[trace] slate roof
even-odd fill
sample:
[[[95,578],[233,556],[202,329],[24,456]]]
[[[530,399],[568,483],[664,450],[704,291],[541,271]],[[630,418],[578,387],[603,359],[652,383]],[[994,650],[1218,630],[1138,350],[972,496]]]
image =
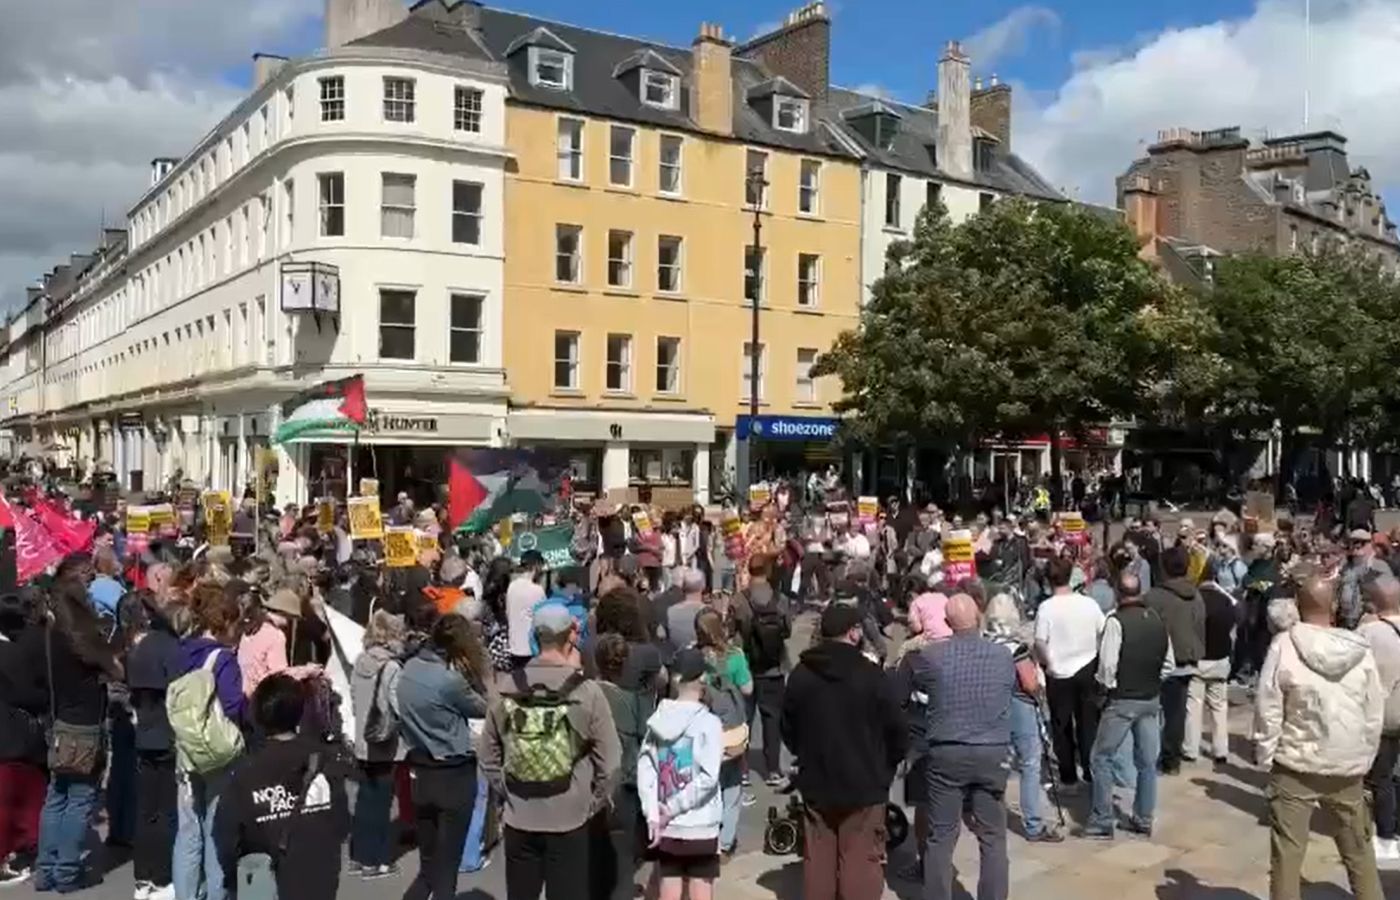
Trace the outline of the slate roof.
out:
[[[435,17],[430,13],[415,13],[393,26],[354,41],[351,45],[413,49],[466,57],[482,61],[494,61],[492,56],[470,31],[447,19]]]

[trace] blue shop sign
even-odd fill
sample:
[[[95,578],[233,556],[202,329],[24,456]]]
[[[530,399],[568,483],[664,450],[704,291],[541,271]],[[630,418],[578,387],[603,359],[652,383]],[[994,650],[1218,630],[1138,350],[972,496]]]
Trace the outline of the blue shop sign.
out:
[[[826,442],[834,439],[840,421],[835,418],[765,415],[754,417],[740,414],[736,421],[736,434],[739,439],[804,442]]]

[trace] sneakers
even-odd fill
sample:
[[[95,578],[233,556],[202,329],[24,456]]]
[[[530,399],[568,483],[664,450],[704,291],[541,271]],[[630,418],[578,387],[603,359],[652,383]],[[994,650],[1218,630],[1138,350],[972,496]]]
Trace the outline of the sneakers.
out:
[[[33,878],[33,871],[25,866],[14,867],[9,863],[0,866],[0,887],[24,884]]]
[[[133,895],[133,900],[149,900],[153,885],[145,881],[136,881]]]
[[[1027,834],[1025,838],[1027,842],[1034,843],[1062,843],[1064,840],[1064,835],[1057,827],[1051,826],[1047,826],[1032,834]]]
[[[400,874],[400,866],[396,863],[392,863],[387,865],[374,866],[364,868],[361,874],[363,880],[370,881],[382,879],[396,876]]]
[[[1087,825],[1079,831],[1079,837],[1090,840],[1106,841],[1110,841],[1114,839],[1114,829],[1111,827],[1096,825]]]
[[[347,869],[347,874],[353,877],[361,876],[364,872],[366,868],[363,864],[352,859],[348,862]]]
[[[788,782],[787,778],[779,772],[773,772],[766,777],[764,783],[769,787],[775,789],[781,789],[787,786]]]
[[[749,771],[745,770],[741,776],[741,786],[745,788],[751,787],[751,777]]]
[[[740,803],[741,807],[746,808],[751,807],[757,803],[758,799],[756,795],[750,791],[744,790],[741,794],[741,798]]]
[[[1126,830],[1138,835],[1149,838],[1152,837],[1153,827],[1151,822],[1146,822],[1136,819],[1130,819],[1126,826]]]
[[[1373,838],[1373,847],[1377,862],[1389,862],[1400,861],[1400,842],[1395,839],[1383,839],[1377,836]]]
[[[157,886],[151,885],[148,900],[176,900],[176,894],[173,885]]]

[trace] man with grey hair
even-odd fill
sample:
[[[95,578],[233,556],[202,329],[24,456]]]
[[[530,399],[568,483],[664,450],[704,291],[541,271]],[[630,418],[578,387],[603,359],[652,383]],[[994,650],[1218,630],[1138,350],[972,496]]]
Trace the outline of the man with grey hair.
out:
[[[1397,839],[1397,796],[1394,768],[1400,757],[1400,580],[1384,574],[1373,579],[1364,586],[1365,599],[1373,614],[1359,627],[1359,632],[1369,643],[1378,668],[1382,690],[1386,698],[1380,745],[1366,782],[1374,798],[1372,811],[1375,825],[1374,847],[1377,861],[1400,861],[1400,843]]]

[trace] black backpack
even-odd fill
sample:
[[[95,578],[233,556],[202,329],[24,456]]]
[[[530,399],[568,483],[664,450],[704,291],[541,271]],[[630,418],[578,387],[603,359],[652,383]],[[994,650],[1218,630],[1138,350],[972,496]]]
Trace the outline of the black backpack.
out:
[[[761,673],[781,666],[785,644],[790,634],[790,626],[778,608],[776,598],[770,605],[762,606],[750,603],[753,614],[746,650],[752,672]]]

